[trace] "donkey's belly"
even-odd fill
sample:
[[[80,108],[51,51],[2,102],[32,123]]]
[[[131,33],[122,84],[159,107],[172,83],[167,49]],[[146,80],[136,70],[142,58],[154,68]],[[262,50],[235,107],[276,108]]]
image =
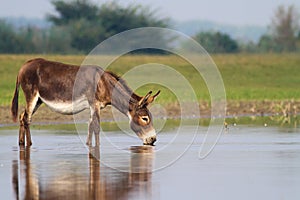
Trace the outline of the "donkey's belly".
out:
[[[86,98],[81,98],[72,102],[73,101],[65,101],[67,102],[61,101],[49,101],[45,99],[41,98],[44,103],[52,110],[59,113],[69,115],[78,113],[88,108],[90,107]]]

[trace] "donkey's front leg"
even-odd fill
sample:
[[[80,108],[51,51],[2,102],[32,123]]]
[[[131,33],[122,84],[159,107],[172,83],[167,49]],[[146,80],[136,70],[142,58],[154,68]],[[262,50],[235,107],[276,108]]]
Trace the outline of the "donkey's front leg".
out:
[[[89,121],[88,130],[88,134],[87,138],[86,145],[91,146],[92,144],[92,137],[93,133],[92,126],[92,116],[91,116]]]
[[[100,135],[99,137],[100,133],[100,107],[97,103],[95,107],[94,120],[95,121],[94,124],[95,122],[94,126],[95,140],[96,146],[99,146],[100,144],[100,137],[99,139]]]
[[[100,134],[100,107],[99,109],[96,105],[94,108],[91,108],[91,115],[90,119],[88,135],[86,144],[89,146],[93,145],[92,144],[92,138],[93,132],[95,135],[95,145],[98,146],[100,145],[99,132]]]
[[[95,145],[98,146],[100,145],[100,135],[99,137],[100,133],[100,124],[98,116],[96,119],[95,128],[94,126],[95,140]]]

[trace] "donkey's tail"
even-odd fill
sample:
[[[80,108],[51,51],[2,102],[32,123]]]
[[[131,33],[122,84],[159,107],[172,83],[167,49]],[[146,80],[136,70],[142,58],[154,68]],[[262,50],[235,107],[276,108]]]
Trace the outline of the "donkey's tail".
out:
[[[17,75],[16,85],[13,100],[12,98],[11,111],[12,117],[14,122],[18,121],[17,120],[18,110],[18,103],[19,89],[20,83]]]

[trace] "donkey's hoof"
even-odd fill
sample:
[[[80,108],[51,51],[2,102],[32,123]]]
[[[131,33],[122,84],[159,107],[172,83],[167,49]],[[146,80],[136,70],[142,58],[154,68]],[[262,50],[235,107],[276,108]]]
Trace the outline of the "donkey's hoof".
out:
[[[30,141],[31,142],[27,142],[27,146],[32,146],[32,142]]]
[[[92,143],[90,142],[86,142],[86,145],[90,147],[92,146]]]

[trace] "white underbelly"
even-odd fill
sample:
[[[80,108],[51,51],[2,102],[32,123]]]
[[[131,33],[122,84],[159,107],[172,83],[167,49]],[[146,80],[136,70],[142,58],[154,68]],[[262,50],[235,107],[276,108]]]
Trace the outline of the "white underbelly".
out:
[[[73,101],[68,102],[60,101],[49,101],[42,98],[40,99],[52,110],[59,113],[64,114],[75,114],[80,112],[84,110],[89,108],[89,106],[88,102],[86,98],[81,98],[72,102]]]

